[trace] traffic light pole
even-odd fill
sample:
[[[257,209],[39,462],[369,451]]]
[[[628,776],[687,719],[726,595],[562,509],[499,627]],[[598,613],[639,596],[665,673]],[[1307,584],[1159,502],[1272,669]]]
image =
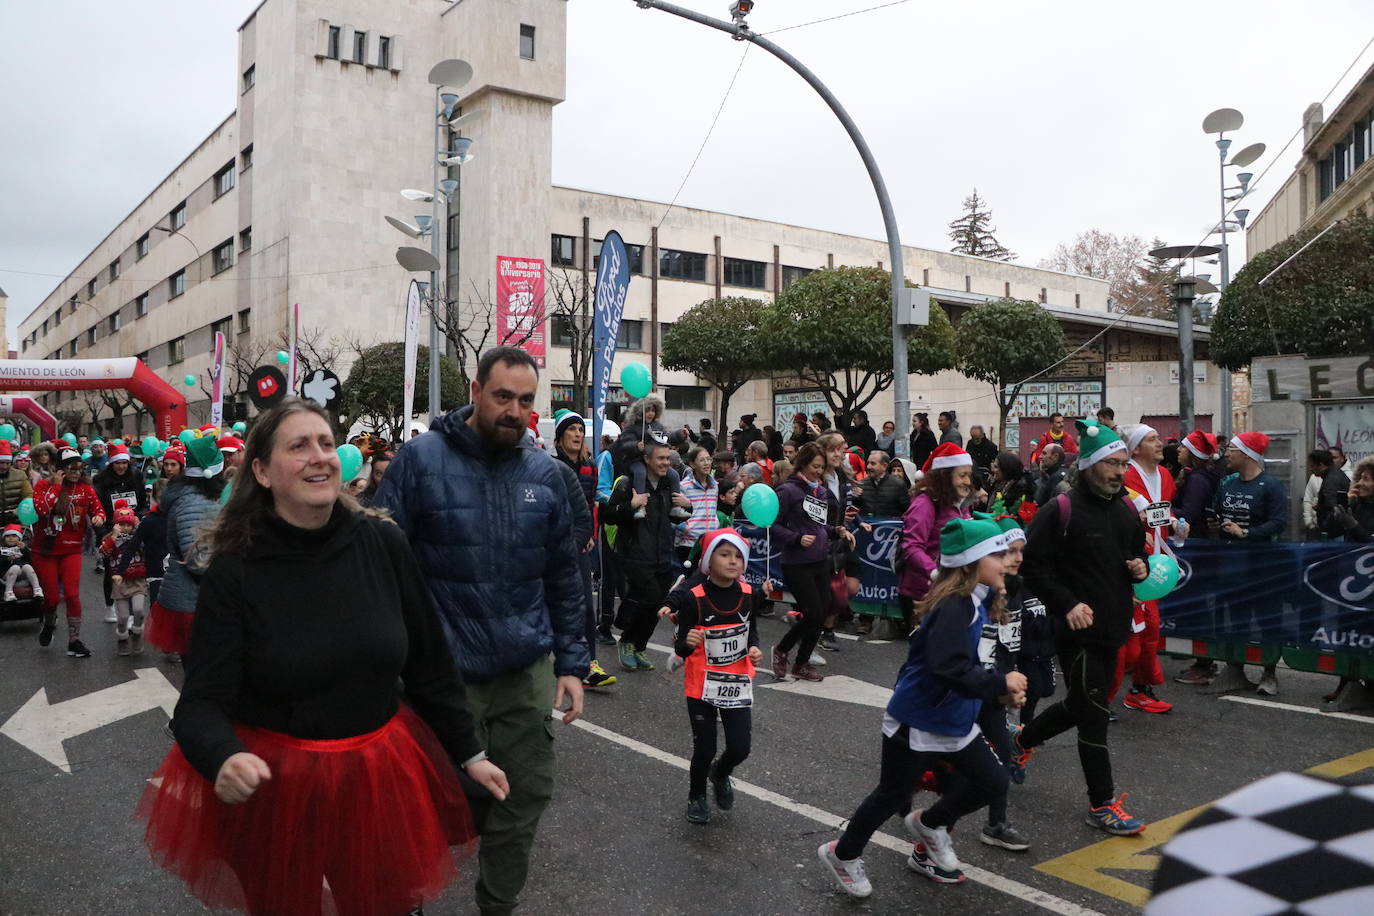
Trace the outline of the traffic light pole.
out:
[[[866,167],[878,200],[885,228],[891,265],[892,364],[894,396],[894,415],[900,432],[910,421],[906,330],[903,304],[906,299],[903,254],[895,214],[884,180],[871,150],[855,122],[832,92],[804,65],[787,51],[747,27],[741,19],[733,23],[716,19],[662,0],[634,0],[640,8],[655,8],[727,33],[737,40],[747,41],[767,51],[788,65],[818,93],[843,125]],[[899,434],[893,444],[897,456],[907,456],[907,437]]]

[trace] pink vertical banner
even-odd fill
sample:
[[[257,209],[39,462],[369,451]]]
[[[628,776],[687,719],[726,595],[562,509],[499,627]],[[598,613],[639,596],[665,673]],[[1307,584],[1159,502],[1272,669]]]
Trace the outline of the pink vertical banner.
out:
[[[223,426],[224,363],[225,359],[225,338],[223,332],[216,332],[214,339],[214,357],[211,369],[212,386],[210,423],[219,429]]]
[[[288,344],[288,394],[292,396],[300,395],[297,388],[298,378],[298,362],[297,355],[299,328],[299,319],[300,311],[299,302],[293,305],[289,321]]]
[[[543,259],[497,256],[496,309],[496,337],[498,345],[518,347],[525,350],[541,368],[546,363],[546,344],[544,315],[545,283],[545,265]]]

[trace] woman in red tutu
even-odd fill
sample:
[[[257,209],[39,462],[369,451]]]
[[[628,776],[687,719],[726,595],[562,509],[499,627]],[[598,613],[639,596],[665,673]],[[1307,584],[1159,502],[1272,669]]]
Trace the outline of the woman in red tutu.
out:
[[[294,398],[261,416],[248,439],[244,467],[211,536],[212,559],[201,583],[185,685],[172,724],[178,742],[151,781],[139,807],[154,860],[184,880],[196,896],[211,908],[232,907],[260,916],[399,916],[435,898],[455,876],[452,848],[476,837],[455,765],[499,800],[509,791],[505,774],[486,758],[427,588],[402,532],[383,517],[361,511],[340,492],[340,466],[328,417],[313,404]]]

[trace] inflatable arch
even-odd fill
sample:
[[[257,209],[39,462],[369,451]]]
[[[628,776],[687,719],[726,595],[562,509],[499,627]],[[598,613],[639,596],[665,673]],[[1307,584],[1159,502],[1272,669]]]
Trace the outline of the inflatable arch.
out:
[[[133,357],[107,359],[29,360],[0,360],[0,390],[34,391],[39,390],[52,391],[123,388],[154,412],[156,425],[155,434],[162,439],[169,439],[187,425],[187,406],[185,398],[138,359]]]
[[[55,417],[32,398],[25,396],[0,396],[0,416],[9,417],[22,417],[27,419],[39,430],[44,440],[51,440],[57,437],[57,425]]]

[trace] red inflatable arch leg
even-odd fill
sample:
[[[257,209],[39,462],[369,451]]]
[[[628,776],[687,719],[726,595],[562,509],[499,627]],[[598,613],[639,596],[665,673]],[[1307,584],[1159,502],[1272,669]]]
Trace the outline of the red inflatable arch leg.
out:
[[[25,396],[0,396],[0,416],[26,418],[38,428],[44,440],[54,439],[57,434],[57,425],[55,417],[32,398]]]

